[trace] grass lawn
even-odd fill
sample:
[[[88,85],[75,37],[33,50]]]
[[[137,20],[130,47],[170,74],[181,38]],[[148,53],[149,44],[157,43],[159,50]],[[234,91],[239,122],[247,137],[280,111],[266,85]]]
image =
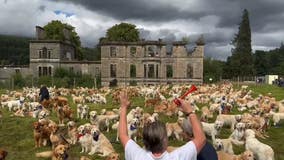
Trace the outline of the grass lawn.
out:
[[[50,146],[39,148],[34,148],[33,132],[33,128],[32,123],[38,120],[32,118],[28,118],[10,117],[11,113],[5,109],[0,108],[4,116],[0,125],[0,148],[3,148],[9,152],[8,155],[7,160],[39,160],[35,157],[35,153],[48,150],[52,150]],[[265,139],[258,139],[261,141],[271,146],[275,153],[275,159],[280,160],[284,159],[284,145],[281,143],[284,143],[284,123],[282,120],[278,127],[271,126],[268,132],[269,138]],[[265,85],[250,85],[249,89],[253,90],[256,97],[259,94],[267,95],[270,92],[278,100],[284,99],[284,89],[275,86]],[[109,133],[103,132],[109,139],[112,143],[116,151],[121,154],[121,159],[124,159],[123,149],[121,144],[115,141],[116,135],[116,131],[110,131]],[[89,156],[86,154],[80,154],[81,149],[80,145],[76,145],[71,147],[68,152],[70,157],[76,157],[78,158],[83,155],[90,157],[88,158],[99,160],[104,158],[95,155],[93,156]],[[112,104],[111,98],[109,95],[107,98],[107,104],[103,105],[99,105],[89,104],[91,110],[95,110],[99,111],[103,108],[110,109],[114,108],[118,108],[118,104]],[[132,107],[140,106],[144,106],[144,98],[140,97],[136,97],[131,100],[133,102]],[[177,117],[172,117],[161,115],[160,119],[165,122],[172,122],[176,121]],[[227,138],[231,133],[228,128],[222,129],[220,138]],[[178,146],[184,144],[185,142],[170,139],[169,143],[173,146]],[[244,147],[240,147],[234,146],[234,150],[237,155],[243,151],[244,151]],[[88,122],[87,120],[82,120],[74,119],[78,125]],[[153,113],[153,108],[149,107],[144,109],[146,113],[147,112]],[[58,123],[58,121],[54,113],[51,114],[51,119]],[[71,107],[75,110],[75,104],[73,104],[70,97],[68,96]],[[142,144],[142,140],[140,138],[137,143]],[[5,92],[2,90],[0,90],[0,94]],[[233,113],[238,113],[235,109]],[[203,104],[199,104],[200,107]]]

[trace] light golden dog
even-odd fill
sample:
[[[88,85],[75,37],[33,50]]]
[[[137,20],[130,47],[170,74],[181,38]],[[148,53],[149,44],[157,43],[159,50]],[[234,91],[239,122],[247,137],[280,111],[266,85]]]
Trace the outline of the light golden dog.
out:
[[[221,121],[216,120],[214,123],[211,123],[201,122],[204,133],[208,136],[212,136],[211,137],[214,142],[215,137],[218,135],[219,135],[220,131],[223,126],[223,122]]]
[[[227,153],[223,151],[219,151],[217,152],[218,158],[218,160],[254,160],[254,156],[252,152],[247,150],[248,151],[246,151],[239,155],[235,155]]]
[[[67,150],[70,148],[68,147],[70,146],[66,145],[59,144],[59,145],[55,147],[53,151],[47,151],[39,153],[36,153],[36,157],[41,158],[50,158],[50,156],[52,160],[66,160],[68,157]]]
[[[245,132],[245,137],[246,141],[245,146],[247,150],[251,150],[256,158],[256,159],[263,160],[274,160],[274,152],[272,148],[268,145],[261,142],[257,139],[255,137],[255,132],[253,130],[249,129],[248,128]]]
[[[67,132],[70,139],[70,144],[76,144],[78,135],[78,133],[76,125],[74,121],[69,121],[67,124],[68,130]]]
[[[226,139],[222,139],[216,138],[217,139],[213,141],[213,144],[216,150],[221,151],[223,151],[230,154],[234,154],[233,149],[232,143],[230,138]]]
[[[117,153],[112,153],[108,156],[107,156],[106,160],[119,160],[120,158],[119,154]]]
[[[207,106],[203,106],[205,107],[202,107],[201,112],[202,110],[202,114],[200,120],[201,118],[201,121],[207,122],[209,118],[210,119],[213,118],[213,112],[210,111]]]
[[[181,135],[183,132],[182,124],[183,120],[183,118],[178,118],[177,122],[173,123],[166,123],[167,136],[169,137],[173,135],[174,135],[177,140],[181,140],[183,139]]]
[[[99,156],[106,157],[110,155],[111,153],[115,153],[115,151],[109,140],[107,139],[103,133],[101,133],[97,127],[93,127],[91,131],[92,140],[91,151],[90,150],[89,155],[92,155],[96,153],[100,153]]]

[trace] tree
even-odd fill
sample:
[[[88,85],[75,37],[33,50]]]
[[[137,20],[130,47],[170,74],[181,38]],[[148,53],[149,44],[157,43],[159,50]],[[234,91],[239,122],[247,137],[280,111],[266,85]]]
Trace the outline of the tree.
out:
[[[29,41],[31,38],[22,37],[6,35],[0,35],[0,55],[1,59],[0,61],[0,65],[28,65],[29,63]]]
[[[121,24],[117,24],[107,30],[106,37],[107,38],[101,38],[101,41],[114,41],[131,42],[135,42],[139,40],[139,32],[135,25],[127,23],[119,23]]]
[[[256,75],[260,76],[264,76],[264,75],[268,74],[268,67],[269,69],[268,59],[265,52],[263,51],[257,50],[254,55],[254,64],[256,72]]]
[[[211,82],[210,79],[211,78],[212,78],[212,82],[216,82],[220,80],[220,79],[223,75],[222,76],[223,71],[223,67],[225,62],[220,61],[216,60],[213,60],[209,58],[205,58],[204,61],[204,82]]]
[[[237,33],[232,41],[232,46],[233,44],[235,48],[232,49],[232,55],[230,58],[230,64],[231,70],[233,74],[232,76],[251,76],[254,74],[253,61],[252,51],[251,42],[251,34],[249,18],[249,14],[246,8],[243,12],[242,20],[239,26],[239,32]]]
[[[58,40],[64,41],[68,40],[75,46],[76,50],[76,55],[78,59],[82,59],[83,57],[82,53],[81,44],[80,38],[76,32],[74,27],[66,23],[62,23],[61,21],[57,20],[53,20],[46,25],[44,26],[45,34],[45,39]],[[66,35],[65,29],[69,30],[69,35]],[[66,38],[69,37],[69,39]]]
[[[185,36],[181,38],[183,39],[181,41],[187,44],[191,41],[190,40],[189,36]]]

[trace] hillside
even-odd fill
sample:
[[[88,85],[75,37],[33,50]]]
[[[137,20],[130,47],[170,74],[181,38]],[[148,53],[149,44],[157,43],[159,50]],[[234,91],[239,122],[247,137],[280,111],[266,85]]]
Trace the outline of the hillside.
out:
[[[0,61],[0,65],[25,65],[29,64],[29,40],[32,38],[14,36],[2,35],[0,35],[0,57],[1,57]]]

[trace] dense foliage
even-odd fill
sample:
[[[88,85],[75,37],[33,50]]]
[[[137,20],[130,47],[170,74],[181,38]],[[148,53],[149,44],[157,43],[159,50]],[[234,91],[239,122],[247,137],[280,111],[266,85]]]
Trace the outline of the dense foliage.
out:
[[[103,41],[115,41],[130,42],[134,42],[139,40],[139,32],[135,25],[127,23],[121,23],[113,26],[107,30],[106,37],[101,39]]]
[[[254,63],[256,71],[256,75],[260,76],[269,74],[282,75],[283,77],[284,73],[284,46],[282,43],[280,47],[273,50],[267,51],[263,51],[257,50],[254,55]]]
[[[218,60],[213,60],[210,58],[205,58],[204,61],[204,79],[203,77],[204,82],[208,83],[217,82],[221,79],[222,79],[223,75],[223,67],[225,64],[226,63]]]
[[[76,73],[69,71],[63,68],[57,68],[54,73],[54,77],[47,76],[35,77],[31,75],[26,76],[22,76],[21,73],[16,73],[9,79],[0,82],[0,88],[13,89],[19,89],[23,87],[30,87],[35,86],[39,87],[42,83],[48,86],[65,87],[69,88],[76,87],[90,87],[88,88],[96,87],[100,88],[101,86],[101,79],[100,75],[96,76],[95,79],[92,75]]]
[[[91,48],[84,47],[83,49],[82,47],[83,58],[84,60],[95,61],[99,61],[101,60],[101,56],[100,49],[99,47]]]
[[[57,20],[53,20],[46,25],[44,26],[45,34],[45,39],[59,40],[64,41],[68,40],[74,45],[75,45],[77,56],[78,59],[83,59],[81,48],[81,43],[80,38],[76,32],[74,27],[66,23],[62,23],[61,21]],[[64,33],[64,29],[70,30],[69,31],[69,35],[66,35],[66,33]],[[66,36],[70,38],[66,40]]]
[[[0,61],[0,65],[25,65],[29,64],[29,42],[30,38],[21,37],[13,36],[0,35],[0,57],[1,57]]]

